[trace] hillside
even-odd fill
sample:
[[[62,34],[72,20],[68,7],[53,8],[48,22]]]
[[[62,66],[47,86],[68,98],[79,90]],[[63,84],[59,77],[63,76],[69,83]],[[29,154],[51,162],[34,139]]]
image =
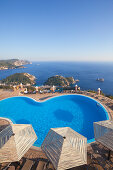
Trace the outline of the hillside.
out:
[[[8,85],[17,85],[21,83],[25,85],[30,84],[31,85],[35,84],[35,78],[36,80],[35,76],[31,75],[27,73],[16,73],[12,75],[7,77],[6,79],[1,80],[1,83],[4,83]]]
[[[30,62],[25,60],[14,59],[11,59],[7,60],[0,60],[0,70],[9,69],[23,68],[25,67],[22,65],[30,64]]]
[[[72,77],[65,77],[57,75],[55,76],[53,76],[49,78],[48,79],[44,84],[45,85],[54,86],[52,85],[59,86],[63,86],[64,87],[69,86],[76,83],[76,81],[77,81],[79,80],[74,80],[74,78]]]

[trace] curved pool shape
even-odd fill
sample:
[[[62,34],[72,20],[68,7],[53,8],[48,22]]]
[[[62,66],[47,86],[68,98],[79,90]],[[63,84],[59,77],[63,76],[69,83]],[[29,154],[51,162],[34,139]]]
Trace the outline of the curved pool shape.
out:
[[[101,104],[94,100],[88,97],[80,95],[64,95],[57,97],[51,98],[43,102],[38,102],[30,98],[26,97],[14,97],[5,99],[0,101],[0,117],[5,117],[10,119],[14,122],[12,123],[23,124],[32,124],[33,127],[38,137],[38,139],[35,143],[34,145],[39,147],[42,143],[50,128],[63,127],[70,127],[87,138],[89,142],[94,141],[93,121],[94,122],[95,122],[109,119],[107,111],[104,108]]]

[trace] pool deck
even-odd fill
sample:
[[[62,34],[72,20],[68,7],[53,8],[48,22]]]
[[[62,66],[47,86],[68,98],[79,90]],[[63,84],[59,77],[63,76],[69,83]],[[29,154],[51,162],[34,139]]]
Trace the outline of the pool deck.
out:
[[[70,169],[71,170],[112,170],[113,168],[113,155],[112,153],[111,157],[109,161],[107,159],[109,150],[101,145],[95,142],[88,146],[87,157],[87,165],[82,166]],[[9,163],[5,163],[0,166],[0,169],[3,170],[3,168],[7,167],[8,164],[9,166],[10,167],[6,169],[13,170],[21,170],[22,168],[25,164],[27,160],[31,160],[33,163],[32,169],[30,170],[36,170],[37,166],[38,168],[38,163],[41,161],[45,162],[47,164],[47,168],[44,170],[54,170],[54,168],[50,169],[48,167],[49,163],[50,163],[45,154],[41,149],[42,148],[34,147],[34,146],[29,149],[29,150],[19,162],[15,162],[10,164]]]
[[[96,142],[92,142],[94,143],[88,144],[88,153],[87,151],[88,157],[88,161],[87,166],[84,166],[71,169],[72,170],[80,170],[84,169],[93,170],[99,169],[97,170],[112,170],[113,168],[113,153],[111,153],[111,157],[109,161],[107,159],[109,150],[100,144]],[[48,160],[46,156],[41,149],[42,148],[34,147],[34,146],[29,149],[29,150],[19,162],[10,164],[8,169],[16,169],[18,170],[22,168],[27,160],[31,160],[33,161],[33,165],[32,170],[35,170],[40,160],[47,162],[48,165]],[[7,90],[0,90],[0,100],[10,97],[19,96],[24,96],[29,97],[41,102],[42,101],[46,100],[49,98],[62,95],[71,94],[75,94],[77,93],[72,93],[69,91],[66,93],[58,93],[34,94],[30,94],[24,95],[20,93],[20,90],[14,91],[14,92]],[[82,91],[76,94],[81,94],[92,98],[96,100],[102,104],[106,109],[108,112],[110,116],[110,119],[113,119],[113,100],[101,95],[100,96],[94,93],[91,93],[86,91]],[[9,164],[2,164],[0,168],[1,170]],[[6,124],[7,126],[7,123]]]

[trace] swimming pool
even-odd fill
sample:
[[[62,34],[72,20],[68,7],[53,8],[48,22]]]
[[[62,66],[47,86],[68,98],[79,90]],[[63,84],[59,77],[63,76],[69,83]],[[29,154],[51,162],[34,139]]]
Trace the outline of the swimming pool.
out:
[[[38,137],[38,139],[35,143],[34,145],[39,147],[42,143],[50,128],[63,127],[70,127],[87,138],[89,143],[90,142],[94,140],[93,123],[94,122],[105,120],[109,119],[108,114],[104,107],[101,104],[94,100],[88,97],[80,95],[61,95],[63,96],[55,97],[51,98],[43,102],[38,102],[30,98],[26,97],[14,97],[5,99],[0,101],[0,117],[10,118],[14,122],[12,123],[23,124],[32,124],[33,127]]]

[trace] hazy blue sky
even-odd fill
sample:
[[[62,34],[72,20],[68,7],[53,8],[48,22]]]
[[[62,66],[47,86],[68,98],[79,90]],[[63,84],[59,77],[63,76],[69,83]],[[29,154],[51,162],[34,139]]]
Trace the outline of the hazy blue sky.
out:
[[[40,60],[45,61],[54,60],[73,60],[77,61],[98,60],[113,60],[113,0],[0,0],[0,59],[15,58],[21,58],[31,60]]]

